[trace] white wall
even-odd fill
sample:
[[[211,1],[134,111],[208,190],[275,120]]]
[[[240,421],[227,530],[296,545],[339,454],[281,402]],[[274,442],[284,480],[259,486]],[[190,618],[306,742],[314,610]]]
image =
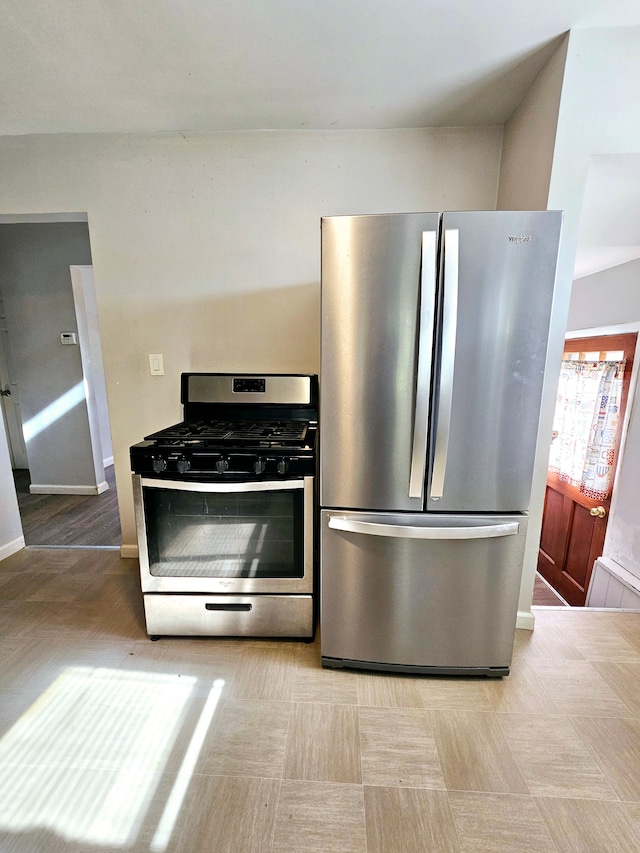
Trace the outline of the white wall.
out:
[[[565,242],[567,250],[564,260],[564,274],[572,276],[575,252],[578,242],[582,204],[591,156],[637,153],[640,149],[640,101],[637,96],[640,83],[640,27],[620,28],[572,30],[570,35],[549,194],[549,207],[560,206],[565,210]]]
[[[581,330],[604,326],[612,326],[640,320],[640,258],[573,281],[567,330]]]
[[[272,132],[142,136],[43,136],[0,139],[0,213],[88,211],[124,545],[136,543],[127,448],[146,434],[180,419],[179,378],[181,371],[258,370],[316,372],[319,366],[319,223],[320,215],[495,207],[502,132],[499,128],[337,132]],[[149,353],[164,353],[165,377],[150,377],[147,358]]]
[[[60,332],[77,330],[69,267],[71,263],[91,263],[87,223],[56,222],[45,224],[0,224],[0,273],[7,328],[6,336],[19,393],[23,424],[33,423],[47,409],[53,407],[51,415],[26,443],[32,484],[45,487],[95,487],[96,484],[79,346],[63,346],[60,342]],[[79,386],[78,403],[64,413],[56,408],[67,393]]]
[[[640,477],[640,416],[638,412],[639,405],[636,385],[636,393],[629,419],[625,443],[622,449],[622,464],[618,471],[605,542],[602,555],[612,558],[634,576],[640,579],[640,522],[638,510],[638,484]],[[637,348],[637,358],[640,353]]]
[[[565,254],[563,275],[572,275],[572,257],[578,244],[581,208],[591,156],[640,153],[640,62],[640,27],[571,31],[548,204],[565,208]],[[584,328],[637,321],[639,300],[638,261],[590,277],[577,280],[571,302],[570,328]],[[637,510],[637,484],[640,477],[640,430],[635,402],[617,475],[615,498],[611,508],[604,554],[618,559],[630,571],[640,574],[640,521]],[[599,284],[607,287],[598,294],[602,302],[596,306],[595,289]]]

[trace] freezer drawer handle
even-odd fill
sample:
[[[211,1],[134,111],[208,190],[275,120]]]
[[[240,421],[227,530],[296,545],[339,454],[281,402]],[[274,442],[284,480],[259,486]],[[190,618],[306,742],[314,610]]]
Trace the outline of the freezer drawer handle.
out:
[[[230,611],[234,612],[241,611],[250,611],[252,608],[252,604],[248,603],[205,603],[205,609],[211,611]]]
[[[328,524],[330,528],[347,532],[398,538],[417,539],[473,539],[501,537],[518,534],[519,524],[515,522],[483,526],[461,527],[422,527],[403,525],[395,525],[351,519],[343,516],[330,516]]]

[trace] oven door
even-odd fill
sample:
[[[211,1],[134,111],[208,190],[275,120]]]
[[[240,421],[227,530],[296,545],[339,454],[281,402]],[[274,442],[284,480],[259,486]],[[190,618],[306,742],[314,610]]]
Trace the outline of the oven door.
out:
[[[311,593],[313,585],[313,476],[294,480],[221,483],[162,480],[133,475],[133,482],[142,588],[142,592],[197,593]]]

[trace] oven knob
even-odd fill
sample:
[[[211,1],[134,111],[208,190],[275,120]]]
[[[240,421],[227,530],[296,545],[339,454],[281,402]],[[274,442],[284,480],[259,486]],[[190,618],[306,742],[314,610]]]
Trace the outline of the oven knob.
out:
[[[223,473],[227,471],[229,467],[229,463],[227,459],[223,458],[217,460],[215,464],[216,471],[219,473]]]
[[[191,466],[190,467],[190,463],[187,459],[183,458],[177,460],[176,466],[179,473],[183,474],[189,471]]]
[[[154,458],[152,463],[153,471],[157,473],[160,473],[166,470],[167,464],[166,460],[161,457]]]
[[[265,472],[266,466],[266,462],[262,458],[258,458],[254,463],[254,469],[255,473],[259,475]]]
[[[286,474],[289,469],[289,459],[283,458],[277,461],[277,470],[279,474]]]

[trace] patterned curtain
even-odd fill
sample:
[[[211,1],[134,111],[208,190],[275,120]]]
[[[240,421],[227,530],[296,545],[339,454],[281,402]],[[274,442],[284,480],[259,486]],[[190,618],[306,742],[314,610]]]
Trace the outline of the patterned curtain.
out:
[[[617,433],[624,361],[607,361],[595,362],[565,360],[562,364],[553,429],[559,434],[552,443],[549,462],[549,470],[558,474],[561,480],[579,488],[586,497],[601,501],[609,496],[613,470],[615,441]]]

